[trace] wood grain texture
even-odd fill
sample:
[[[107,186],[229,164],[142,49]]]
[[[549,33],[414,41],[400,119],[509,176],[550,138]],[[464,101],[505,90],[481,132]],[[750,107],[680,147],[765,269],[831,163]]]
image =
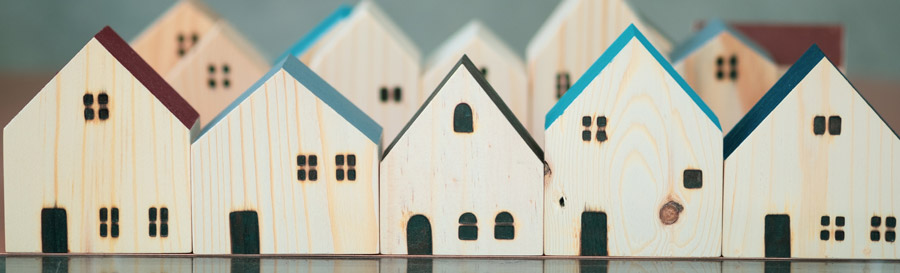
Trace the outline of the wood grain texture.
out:
[[[7,252],[41,252],[41,208],[64,208],[67,214],[68,251],[75,253],[152,253],[191,252],[189,151],[191,129],[187,128],[139,81],[101,45],[97,39],[92,39],[25,107],[4,129],[4,202],[7,209],[5,217]],[[169,211],[168,238],[150,237],[148,233],[148,211],[149,207],[167,207]],[[101,237],[99,212],[102,207],[119,209],[119,238]],[[99,93],[108,93],[109,119],[99,120]],[[94,120],[85,120],[83,97],[87,92],[93,95]]]
[[[449,71],[464,54],[474,61],[479,69],[484,69],[486,78],[516,115],[528,129],[527,110],[528,106],[527,77],[523,61],[489,29],[478,21],[472,21],[446,41],[434,53],[422,77],[423,91],[429,92],[434,90],[441,82]]]
[[[200,254],[231,254],[229,212],[251,210],[259,216],[259,249],[261,254],[369,254],[378,252],[378,167],[379,145],[368,138],[283,69],[271,77],[206,133],[193,143],[192,154],[194,208],[194,252]],[[356,181],[337,181],[335,156],[339,154],[356,154]],[[317,181],[298,181],[297,155],[317,155]]]
[[[777,69],[774,63],[744,43],[729,32],[724,31],[674,65],[679,72],[716,114],[720,121],[724,132],[728,132],[756,103],[775,82]],[[731,56],[736,56],[736,79],[732,80],[730,76],[732,69],[730,61]],[[720,57],[723,61],[722,68],[723,76],[720,80],[717,75],[717,61]]]
[[[168,257],[164,258],[144,257],[74,257],[52,256],[45,256],[43,257],[5,257],[5,272],[21,272],[25,273],[32,272],[62,272],[77,273],[100,272],[120,272],[153,273],[161,272],[172,273],[190,273],[192,269],[192,260],[189,258],[176,258]]]
[[[839,258],[900,259],[900,244],[885,241],[886,217],[897,216],[900,206],[895,197],[900,195],[900,177],[895,173],[900,167],[900,140],[826,57],[814,63],[812,69],[725,160],[724,174],[724,213],[723,256],[728,257],[764,257],[765,216],[769,214],[786,214],[790,216],[790,256],[801,258]],[[840,135],[823,134],[817,136],[813,131],[814,116],[841,116]],[[882,222],[878,228],[873,228],[870,221],[873,216],[881,216]],[[844,241],[836,241],[834,233],[842,229],[846,235]],[[872,229],[880,232],[880,241],[869,240]],[[836,219],[839,215],[845,218],[845,226],[837,227]],[[819,233],[826,229],[831,235],[828,240],[822,240]],[[822,225],[821,216],[830,216],[830,225]]]
[[[379,273],[379,260],[375,259],[339,259],[335,260],[323,259],[264,259],[248,257],[249,258],[195,258],[193,262],[193,273],[218,272],[250,272],[273,273],[337,273],[346,272],[375,273]]]
[[[671,45],[658,31],[645,24],[625,0],[566,0],[559,5],[528,45],[527,52],[527,70],[529,77],[529,91],[531,104],[529,121],[531,133],[538,143],[544,144],[544,115],[558,101],[556,75],[561,72],[569,73],[572,85],[588,68],[631,23],[637,26],[664,55],[668,55]]]
[[[132,46],[150,65],[158,74],[167,75],[172,68],[178,63],[180,59],[198,43],[213,26],[220,17],[199,0],[179,0],[131,42]],[[185,54],[178,54],[182,48]],[[197,40],[192,40],[195,35]],[[184,38],[180,42],[179,37]]]
[[[599,74],[547,129],[545,144],[550,172],[545,179],[544,220],[545,225],[544,254],[549,255],[579,255],[581,247],[582,212],[605,212],[607,216],[607,247],[609,256],[646,256],[719,257],[721,249],[721,200],[722,132],[637,39],[632,38]],[[685,169],[698,169],[702,171],[702,189],[685,189],[682,179]],[[663,224],[660,211],[668,202],[674,202],[683,209],[671,225]],[[594,124],[597,116],[605,116],[607,140],[599,143],[595,138],[598,127]],[[583,116],[590,116],[590,141],[582,141]]]
[[[419,84],[420,62],[419,52],[408,39],[373,2],[363,1],[354,8],[351,15],[335,29],[337,33],[325,35],[331,37],[321,47],[308,63],[311,68],[367,114],[377,121],[384,129],[384,142],[392,140],[398,133],[424,100]],[[381,88],[387,88],[389,93],[387,102],[381,99]],[[401,88],[401,98],[399,102],[394,99],[395,88]]]
[[[480,273],[539,273],[544,272],[541,267],[544,261],[538,260],[517,260],[495,259],[404,259],[389,258],[380,260],[380,272],[412,273],[431,272],[457,272]]]
[[[495,103],[472,73],[480,73],[469,63],[470,69],[462,64],[469,61],[464,58],[451,72],[443,84],[432,96],[403,132],[387,150],[381,164],[381,253],[386,254],[408,254],[407,239],[407,223],[413,215],[424,215],[430,223],[431,243],[434,255],[538,255],[542,254],[541,239],[543,226],[541,213],[543,164],[542,160]],[[513,217],[515,233],[513,240],[495,240],[495,217],[502,212],[509,212]],[[454,133],[455,110],[460,103],[467,103],[472,109],[472,133]],[[477,240],[459,240],[460,216],[472,212],[477,219]]]
[[[219,20],[205,33],[203,38],[170,71],[166,76],[166,80],[200,113],[201,126],[205,126],[209,121],[223,110],[268,71],[269,66],[266,60],[234,29],[223,20]]]

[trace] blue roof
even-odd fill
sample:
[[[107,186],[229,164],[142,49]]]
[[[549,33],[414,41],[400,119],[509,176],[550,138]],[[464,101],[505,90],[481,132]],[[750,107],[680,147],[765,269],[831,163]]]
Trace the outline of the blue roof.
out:
[[[549,128],[553,123],[566,109],[602,71],[625,46],[633,39],[637,39],[679,85],[691,98],[695,103],[721,131],[721,126],[717,117],[713,112],[674,69],[637,28],[632,23],[610,46],[573,85],[550,110],[546,115],[545,124],[545,129]]]
[[[380,145],[382,133],[382,127],[326,82],[296,58],[292,57],[286,57],[277,62],[275,66],[258,81],[241,95],[206,125],[205,127],[194,141],[200,138],[214,127],[238,106],[246,100],[249,96],[255,92],[273,76],[280,71],[283,70],[291,76],[365,135],[373,142]]]
[[[299,40],[294,44],[284,53],[277,59],[280,60],[288,55],[299,57],[337,24],[345,19],[351,14],[353,7],[349,5],[342,4],[333,12]]]
[[[734,29],[720,19],[713,19],[708,21],[705,27],[679,46],[674,49],[670,55],[672,62],[677,63],[688,56],[724,31],[731,33],[736,38],[765,58],[771,61],[772,59],[771,55],[754,41],[745,36],[741,32]]]

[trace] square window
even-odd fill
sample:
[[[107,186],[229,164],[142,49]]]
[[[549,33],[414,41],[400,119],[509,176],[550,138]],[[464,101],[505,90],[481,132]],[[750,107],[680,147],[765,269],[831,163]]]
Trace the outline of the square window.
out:
[[[843,230],[836,230],[834,236],[837,241],[843,241],[845,237],[845,234]]]
[[[881,217],[877,216],[873,216],[871,219],[871,226],[874,227],[879,227],[881,224]]]
[[[821,219],[821,224],[822,226],[826,226],[830,225],[830,217],[828,216],[822,216]]]
[[[885,234],[885,241],[890,242],[894,242],[896,239],[896,235],[895,231],[886,231]]]
[[[100,223],[100,236],[103,237],[107,237],[108,235],[107,227],[108,227],[106,223],[102,223],[101,225]]]
[[[169,232],[168,225],[167,223],[164,223],[160,224],[160,236],[163,237],[168,237]]]
[[[160,209],[160,218],[162,222],[167,222],[169,217],[169,210],[166,208],[164,207]]]
[[[607,134],[604,128],[600,130],[598,130],[597,133],[596,137],[597,141],[602,142],[607,140]]]
[[[598,116],[596,120],[597,126],[603,128],[601,127],[605,127],[607,124],[607,118],[604,116]]]
[[[101,222],[103,222],[107,221],[108,217],[108,212],[107,208],[101,208],[99,211],[99,218]]]
[[[91,106],[93,103],[93,95],[91,94],[87,94],[83,95],[83,104],[86,106]]]
[[[815,116],[814,119],[813,126],[813,130],[815,135],[823,135],[825,132],[825,117],[823,116]]]
[[[589,130],[583,130],[582,135],[582,140],[585,141],[590,141],[591,139],[591,131]]]
[[[350,166],[355,166],[356,164],[356,156],[354,154],[351,154],[347,155],[347,164]]]
[[[149,221],[151,221],[152,222],[157,220],[157,208],[153,207],[152,206],[149,210],[148,215],[149,213]]]
[[[889,217],[887,217],[885,223],[888,228],[892,228],[896,227],[897,221],[895,217],[891,216]]]
[[[309,179],[312,181],[317,181],[317,170],[310,170],[309,173]]]
[[[94,110],[91,108],[85,108],[84,111],[84,116],[85,120],[93,120],[94,118]]]
[[[843,227],[845,224],[845,217],[841,216],[838,216],[835,218],[835,222],[838,227]]]
[[[356,173],[355,169],[350,169],[348,170],[347,171],[347,176],[348,180],[353,181],[357,180],[356,179]]]
[[[841,131],[841,117],[839,116],[830,116],[828,122],[828,130],[830,135],[840,135]]]
[[[477,240],[478,234],[478,230],[477,226],[473,225],[461,225],[458,229],[458,236],[459,240]]]
[[[824,241],[825,241],[829,240],[830,236],[830,234],[828,230],[822,230],[820,233],[820,239]]]
[[[305,181],[306,179],[306,171],[301,169],[302,170],[298,170],[297,175],[299,181]]]
[[[880,233],[878,230],[874,230],[870,232],[870,237],[871,241],[876,242],[880,240]]]
[[[582,121],[582,125],[585,127],[589,127],[591,124],[591,117],[587,116],[583,116]]]
[[[313,167],[317,166],[317,156],[315,155],[310,155],[309,158],[309,166],[313,166]]]
[[[343,181],[344,179],[344,170],[342,169],[337,169],[336,172],[336,177],[337,181]]]
[[[685,188],[690,189],[697,189],[702,188],[702,171],[695,169],[688,169],[683,171],[683,183]]]
[[[100,120],[105,120],[109,118],[109,110],[106,108],[101,108],[100,110],[99,108],[98,115]]]
[[[108,100],[108,96],[106,93],[103,93],[99,94],[97,98],[98,98],[98,103],[102,105],[104,105],[108,104],[109,98]]]
[[[305,166],[306,164],[306,156],[304,155],[298,155],[297,158],[297,165],[300,166]]]
[[[344,164],[344,155],[336,155],[335,158],[336,165],[341,166],[345,165]]]
[[[156,224],[154,223],[150,223],[149,226],[149,231],[148,233],[150,237],[156,237],[157,235]]]

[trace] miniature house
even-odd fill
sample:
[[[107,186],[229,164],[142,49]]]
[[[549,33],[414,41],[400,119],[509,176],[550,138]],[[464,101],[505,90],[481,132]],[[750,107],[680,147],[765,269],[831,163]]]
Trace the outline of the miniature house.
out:
[[[723,256],[728,257],[769,257],[867,259],[900,259],[900,246],[897,242],[897,220],[900,204],[893,199],[900,194],[900,159],[900,139],[817,46],[812,46],[724,138],[724,171]]]
[[[663,54],[669,54],[670,42],[643,20],[625,0],[565,0],[560,3],[530,42],[526,50],[529,80],[529,90],[531,105],[529,120],[531,133],[537,141],[543,145],[544,115],[588,68],[593,60],[597,59],[610,45],[629,25],[633,24],[646,33],[649,38]]]
[[[777,68],[768,53],[742,34],[720,20],[710,20],[704,28],[674,50],[671,56],[673,64],[689,85],[693,87],[720,119],[723,131],[729,131],[758,100],[776,80]]]
[[[844,31],[842,25],[812,24],[769,23],[736,22],[730,22],[729,25],[755,42],[762,48],[771,55],[778,68],[777,75],[783,75],[808,48],[812,44],[818,45],[821,49],[838,68],[844,71],[845,67],[845,60]]]
[[[202,3],[195,0],[181,0],[136,38],[133,43],[137,51],[189,102],[200,113],[201,127],[219,113],[268,70],[268,63],[249,42],[223,19]]]
[[[199,131],[198,113],[181,97],[108,26],[98,33],[58,73],[4,128],[4,187],[6,248],[7,252],[83,253],[191,253],[190,171],[189,166],[191,132]]]
[[[378,175],[381,127],[295,58],[284,58],[272,70],[208,124],[192,145],[193,205],[194,254],[378,254]]]
[[[547,114],[545,128],[548,171],[544,191],[544,251],[546,255],[648,256],[719,257],[721,249],[722,171],[722,133],[716,116],[664,58],[634,26],[630,26],[610,46]]]
[[[429,60],[422,78],[422,83],[425,90],[432,90],[440,84],[446,73],[454,66],[461,56],[466,55],[479,62],[477,66],[487,80],[517,117],[527,117],[528,98],[527,93],[527,76],[523,62],[514,51],[484,25],[478,21],[472,21],[452,36],[439,47]]]
[[[382,254],[491,255],[542,255],[541,243],[543,231],[542,216],[543,153],[511,111],[484,78],[481,71],[464,55],[397,137],[385,150],[381,165],[380,181],[381,249]]]
[[[419,90],[420,57],[418,49],[384,13],[372,1],[362,1],[353,8],[341,7],[289,50],[292,55],[299,58],[324,79],[384,127],[384,137],[392,137],[397,134],[405,123],[414,113],[417,107],[424,99]]]

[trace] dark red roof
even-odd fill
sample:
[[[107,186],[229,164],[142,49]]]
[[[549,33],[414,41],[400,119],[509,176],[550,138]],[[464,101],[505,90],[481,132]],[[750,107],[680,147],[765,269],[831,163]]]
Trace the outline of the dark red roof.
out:
[[[97,33],[94,37],[115,58],[165,106],[174,115],[189,129],[192,127],[199,117],[199,113],[183,98],[154,70],[113,30],[107,26]]]
[[[819,48],[823,51],[830,61],[839,67],[843,65],[844,55],[844,36],[843,27],[839,25],[819,25],[783,24],[737,23],[731,21],[730,25],[754,41],[768,51],[778,65],[791,65],[810,48],[813,44],[817,44]]]

